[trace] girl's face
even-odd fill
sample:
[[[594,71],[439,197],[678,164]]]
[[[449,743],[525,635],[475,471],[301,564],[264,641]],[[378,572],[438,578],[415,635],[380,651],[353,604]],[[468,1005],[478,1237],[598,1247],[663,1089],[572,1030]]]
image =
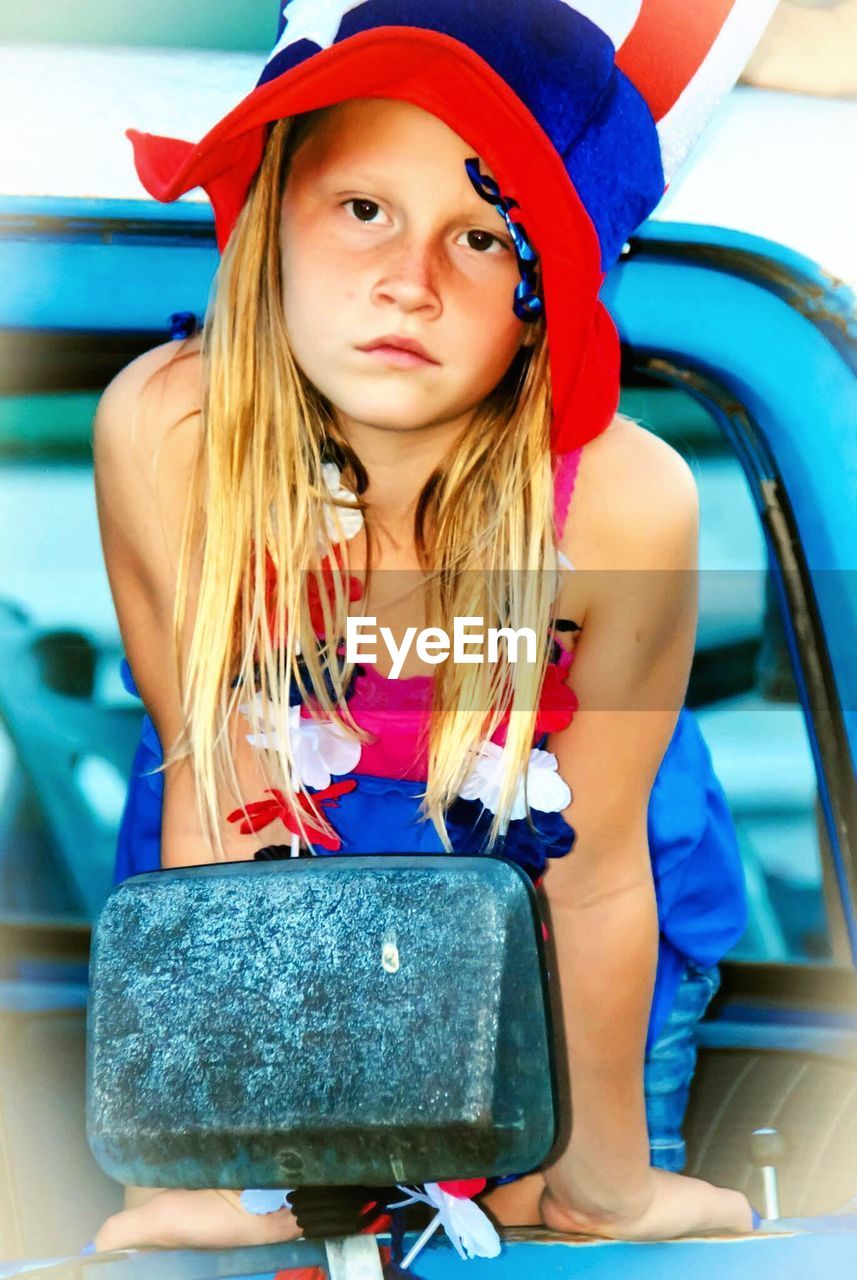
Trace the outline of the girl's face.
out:
[[[401,101],[359,99],[330,108],[293,156],[283,202],[284,307],[288,334],[296,360],[306,376],[331,403],[347,436],[350,422],[395,431],[446,425],[466,427],[472,411],[501,379],[530,328],[515,317],[511,302],[520,277],[512,242],[502,216],[473,190],[463,161],[474,153],[471,147],[435,116]],[[390,335],[421,343],[429,360],[362,349]]]

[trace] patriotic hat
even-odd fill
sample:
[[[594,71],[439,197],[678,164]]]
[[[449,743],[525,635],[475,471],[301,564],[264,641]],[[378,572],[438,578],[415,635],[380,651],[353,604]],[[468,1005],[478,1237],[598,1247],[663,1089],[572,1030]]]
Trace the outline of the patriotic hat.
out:
[[[553,395],[552,449],[564,453],[598,435],[613,419],[619,396],[619,338],[598,294],[605,275],[631,234],[652,211],[722,96],[732,87],[776,6],[777,0],[453,0],[287,0],[280,13],[277,40],[256,87],[197,144],[130,131],[140,180],[154,198],[168,202],[200,185],[213,204],[219,247],[224,248],[262,157],[269,122],[357,97],[403,99],[433,114],[466,140],[491,169],[504,196],[517,201],[520,221],[541,259],[541,287],[548,329]]]

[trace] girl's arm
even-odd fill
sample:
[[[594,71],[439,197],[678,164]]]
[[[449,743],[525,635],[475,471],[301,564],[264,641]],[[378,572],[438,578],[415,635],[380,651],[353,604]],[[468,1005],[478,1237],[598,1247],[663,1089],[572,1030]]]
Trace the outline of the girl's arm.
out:
[[[631,422],[620,420],[585,450],[562,548],[585,578],[567,588],[585,593],[585,620],[569,679],[581,705],[570,727],[548,741],[574,797],[564,815],[578,836],[569,856],[552,862],[544,880],[563,1014],[573,1115],[570,1145],[544,1176],[548,1188],[543,1209],[550,1226],[585,1229],[640,1220],[669,1183],[668,1198],[705,1188],[717,1198],[738,1195],[650,1168],[643,1082],[644,1051],[657,961],[658,924],[647,832],[649,795],[684,701],[695,642],[697,617],[698,495],[691,470],[669,446]],[[741,1196],[730,1206],[738,1227],[749,1224],[749,1207]],[[721,1202],[712,1225],[727,1225]]]
[[[142,356],[115,378],[100,401],[94,428],[95,481],[104,556],[125,651],[145,705],[164,744],[172,742],[181,727],[181,709],[172,653],[172,615],[184,512],[200,438],[200,384],[198,343],[171,343]],[[127,1187],[124,1210],[108,1219],[94,1238],[98,1251],[132,1247],[230,1247],[293,1239],[300,1233],[289,1210],[256,1217],[241,1207],[237,1191],[208,1190],[190,1191]],[[202,864],[215,860],[197,819],[193,779],[185,761],[165,772],[161,856],[162,867]],[[231,827],[222,832],[227,859],[247,860],[265,843],[288,843],[288,833],[278,821],[259,835],[242,836]],[[246,798],[260,797],[266,785],[253,751],[237,731],[236,767]],[[223,793],[218,808],[223,815],[239,805],[236,797]]]
[[[95,479],[103,550],[124,648],[142,698],[165,748],[177,738],[183,718],[172,650],[173,607],[185,509],[200,442],[200,359],[197,339],[186,343],[171,343],[145,354],[120,373],[105,391],[96,414],[94,434]],[[212,862],[215,856],[205,840],[197,814],[193,777],[187,761],[181,761],[164,772],[161,866],[178,866]],[[241,801],[224,787],[219,800],[224,848],[227,860],[249,860],[263,845],[289,843],[290,835],[279,819],[255,835],[242,835],[224,819]],[[259,765],[258,755],[243,737],[248,728],[237,712],[233,735],[236,769],[245,799],[259,799],[268,785]],[[189,639],[193,618],[193,565],[192,561],[190,601],[184,639]]]

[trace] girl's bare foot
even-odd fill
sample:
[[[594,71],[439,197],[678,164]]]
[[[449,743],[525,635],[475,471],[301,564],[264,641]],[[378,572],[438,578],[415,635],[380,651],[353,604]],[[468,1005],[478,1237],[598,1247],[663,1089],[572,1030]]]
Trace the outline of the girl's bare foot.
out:
[[[270,1214],[252,1214],[241,1206],[239,1192],[232,1190],[174,1190],[161,1191],[139,1206],[125,1210],[107,1219],[95,1237],[96,1252],[135,1248],[193,1248],[224,1249],[260,1244],[292,1241],[300,1236],[300,1228],[288,1207]]]

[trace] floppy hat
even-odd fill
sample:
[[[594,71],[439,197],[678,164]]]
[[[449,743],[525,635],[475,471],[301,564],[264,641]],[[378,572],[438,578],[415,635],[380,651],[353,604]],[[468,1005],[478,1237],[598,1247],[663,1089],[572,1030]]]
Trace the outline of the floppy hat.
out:
[[[732,87],[777,4],[775,0],[470,0],[288,0],[280,9],[277,40],[256,87],[197,144],[129,130],[140,180],[154,198],[167,202],[200,185],[213,203],[219,248],[224,248],[262,158],[269,122],[357,97],[398,98],[431,112],[467,141],[492,170],[503,193],[519,205],[520,220],[539,254],[553,388],[552,450],[561,454],[597,436],[612,421],[619,395],[619,338],[598,294],[605,275],[631,233],[652,212],[722,96]]]

